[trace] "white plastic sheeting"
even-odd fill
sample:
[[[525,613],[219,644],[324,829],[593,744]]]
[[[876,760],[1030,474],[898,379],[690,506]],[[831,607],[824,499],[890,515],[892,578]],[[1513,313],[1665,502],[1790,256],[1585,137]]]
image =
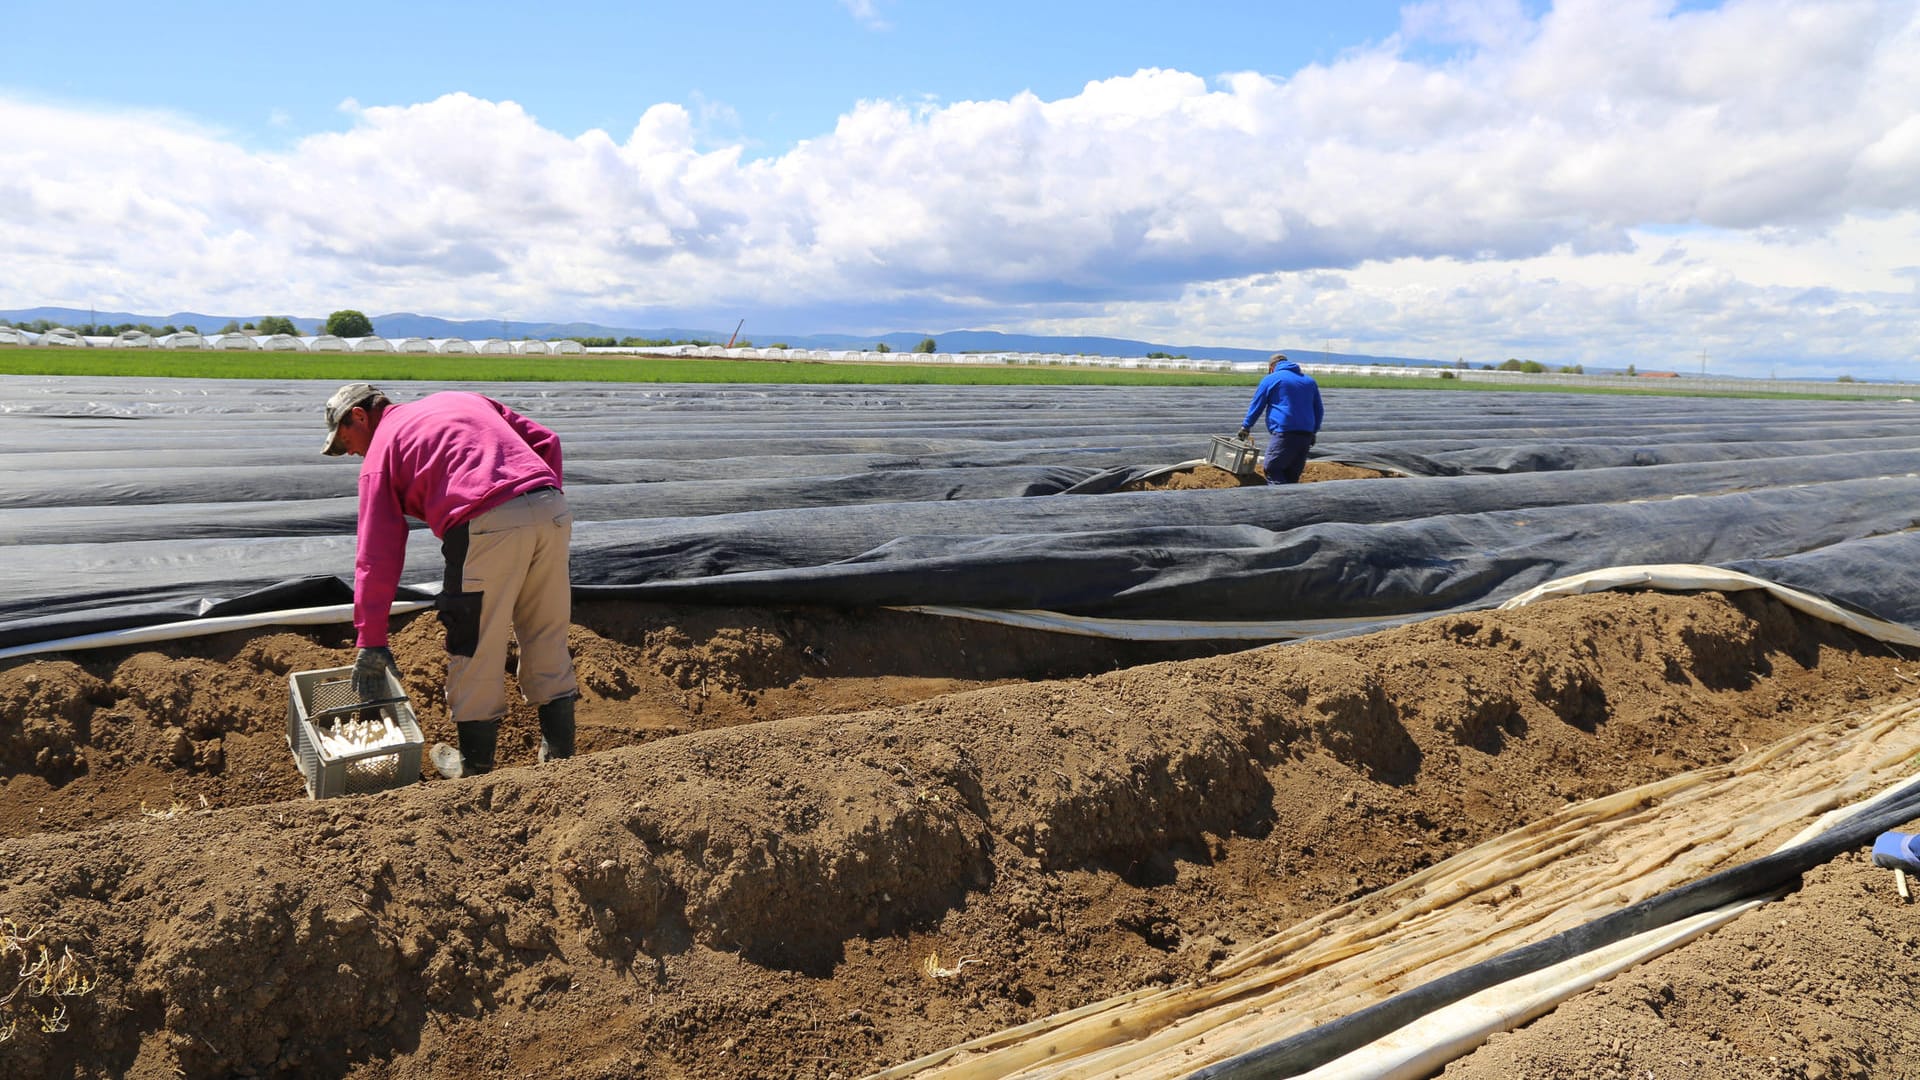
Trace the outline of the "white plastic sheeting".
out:
[[[0,649],[0,660],[57,652],[77,651],[170,641],[273,626],[312,626],[351,623],[353,616],[353,605],[341,604],[282,610],[260,614],[196,619],[81,635],[56,641]],[[432,607],[432,601],[402,601],[395,602],[392,609],[396,616]],[[426,583],[415,587],[421,591],[435,590],[436,584]]]
[[[1763,590],[1794,609],[1870,637],[1902,645],[1920,646],[1920,629],[1854,612],[1809,593],[1738,571],[1703,565],[1658,564],[1613,567],[1564,577],[1536,586],[1501,603],[1499,609],[1508,610],[1550,598],[1627,588],[1653,588],[1668,591],[1732,591]]]

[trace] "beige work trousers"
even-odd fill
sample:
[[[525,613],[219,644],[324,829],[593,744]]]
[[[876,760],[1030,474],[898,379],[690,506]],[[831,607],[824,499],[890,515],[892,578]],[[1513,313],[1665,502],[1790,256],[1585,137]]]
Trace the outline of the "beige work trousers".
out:
[[[460,560],[456,587],[456,542],[451,534],[442,544],[449,562],[439,606],[447,632],[448,666],[446,689],[449,712],[454,722],[498,720],[508,712],[504,676],[510,634],[519,641],[516,675],[524,699],[535,705],[578,693],[567,642],[571,616],[568,550],[573,520],[562,491],[546,489],[524,494],[465,523],[464,556]]]

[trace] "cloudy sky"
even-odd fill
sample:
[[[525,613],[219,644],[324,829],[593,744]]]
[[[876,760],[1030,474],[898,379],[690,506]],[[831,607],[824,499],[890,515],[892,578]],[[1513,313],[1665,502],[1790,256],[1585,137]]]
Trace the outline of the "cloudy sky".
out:
[[[1633,0],[1360,2],[1073,0],[847,0],[269,5],[72,1],[10,8],[0,86],[0,309],[52,305],[143,312],[322,315],[342,307],[475,318],[729,329],[745,318],[749,334],[974,330],[1119,336],[1168,344],[1306,348],[1492,362],[1507,358],[1722,373],[1920,377],[1920,0]]]

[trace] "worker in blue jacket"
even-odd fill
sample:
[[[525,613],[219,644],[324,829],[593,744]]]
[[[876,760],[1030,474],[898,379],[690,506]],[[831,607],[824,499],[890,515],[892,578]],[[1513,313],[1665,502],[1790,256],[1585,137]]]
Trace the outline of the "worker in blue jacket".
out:
[[[1323,408],[1317,383],[1283,354],[1277,353],[1270,358],[1269,374],[1259,383],[1239,433],[1240,440],[1247,440],[1256,418],[1265,415],[1267,428],[1271,435],[1263,465],[1267,485],[1298,483],[1323,418]]]

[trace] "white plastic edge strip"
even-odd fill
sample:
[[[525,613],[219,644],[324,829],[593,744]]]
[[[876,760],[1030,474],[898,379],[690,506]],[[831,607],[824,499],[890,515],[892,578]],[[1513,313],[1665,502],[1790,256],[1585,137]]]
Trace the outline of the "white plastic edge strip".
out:
[[[1920,645],[1920,632],[1904,625],[1857,614],[1833,603],[1801,591],[1740,572],[1697,564],[1651,564],[1603,569],[1557,579],[1528,590],[1500,604],[1497,610],[1507,610],[1552,597],[1583,594],[1625,587],[1647,587],[1673,591],[1703,590],[1737,591],[1762,588],[1796,610],[1881,640],[1904,645]]]
[[[1138,641],[1256,640],[1277,641],[1319,636],[1359,628],[1382,628],[1455,613],[1456,609],[1413,613],[1399,616],[1309,620],[1204,622],[1177,620],[1131,620],[1076,616],[1042,610],[992,609],[935,605],[894,606],[899,610],[1085,636]],[[1716,590],[1720,591],[1765,590],[1798,611],[1893,644],[1920,646],[1920,631],[1897,623],[1861,615],[1813,595],[1740,572],[1699,564],[1647,564],[1608,568],[1555,579],[1506,600],[1496,610],[1508,610],[1546,599],[1624,588],[1653,588],[1668,591]]]
[[[1657,957],[1769,901],[1761,898],[1731,903],[1643,933],[1487,989],[1432,1012],[1300,1077],[1296,1080],[1414,1080],[1434,1074],[1447,1063],[1474,1050],[1494,1034],[1513,1029],[1555,1008],[1558,1004],[1628,968]],[[1920,778],[1908,778],[1867,799],[1830,810],[1775,850],[1781,852],[1806,843],[1844,819],[1866,813],[1920,786]]]
[[[1761,898],[1722,906],[1594,950],[1480,992],[1431,1013],[1355,1051],[1302,1075],[1298,1080],[1420,1080],[1480,1045],[1494,1034],[1517,1027],[1555,1008],[1560,1002],[1628,968],[1672,950],[1768,901]]]
[[[891,606],[895,610],[988,622],[1003,625],[1083,636],[1140,641],[1248,640],[1275,641],[1309,637],[1362,627],[1380,628],[1428,618],[1451,612],[1422,612],[1399,616],[1309,620],[1208,622],[1171,620],[1127,620],[1067,615],[1043,610],[991,609],[934,605]]]
[[[275,625],[325,625],[353,621],[353,607],[350,603],[207,619],[197,619],[97,633],[0,649],[0,660],[35,654],[84,650],[188,638]],[[433,606],[430,601],[398,601],[391,606],[394,614],[409,613]]]
[[[1344,619],[1209,622],[1174,620],[1131,620],[1076,616],[1042,610],[992,609],[935,605],[896,605],[890,609],[1084,636],[1135,641],[1190,641],[1213,640],[1281,641],[1330,634],[1365,627],[1382,628],[1453,613],[1452,609],[1384,617],[1360,617]],[[1553,597],[1583,594],[1625,587],[1648,587],[1674,591],[1763,589],[1802,612],[1884,641],[1920,647],[1920,631],[1895,623],[1856,614],[1810,594],[1735,571],[1697,564],[1651,564],[1603,569],[1557,579],[1537,586],[1498,605],[1501,611]],[[68,638],[0,649],[0,658],[161,641],[271,625],[314,625],[351,621],[351,605],[336,605],[209,620],[191,620]],[[426,602],[396,602],[393,613],[408,613],[431,605]],[[414,587],[433,592],[438,582]]]

